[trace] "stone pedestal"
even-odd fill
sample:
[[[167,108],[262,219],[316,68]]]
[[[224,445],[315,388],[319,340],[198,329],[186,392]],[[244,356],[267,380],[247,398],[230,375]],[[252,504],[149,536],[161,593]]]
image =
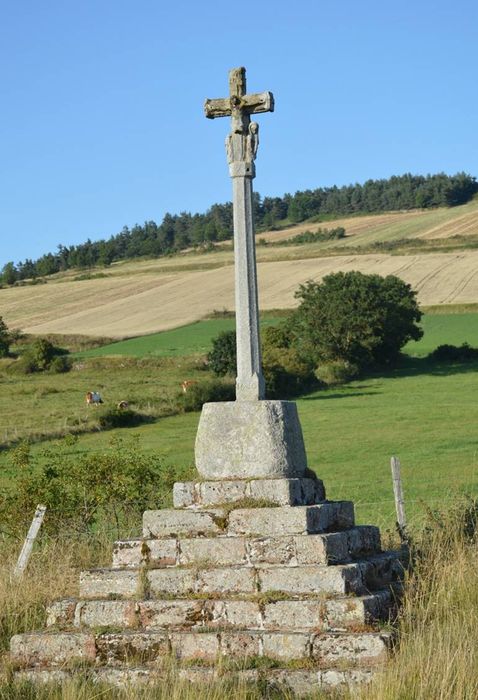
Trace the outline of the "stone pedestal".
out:
[[[307,461],[302,432],[295,403],[287,401],[268,400],[213,403],[204,404],[199,424],[195,449],[196,468],[201,476],[206,479],[239,479],[290,478],[303,476],[307,467]]]

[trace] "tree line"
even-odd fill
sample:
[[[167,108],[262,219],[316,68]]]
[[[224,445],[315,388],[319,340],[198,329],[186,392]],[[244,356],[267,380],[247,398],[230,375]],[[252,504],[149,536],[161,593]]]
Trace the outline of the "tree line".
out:
[[[478,190],[478,183],[474,176],[462,172],[452,176],[442,173],[424,176],[409,174],[340,187],[335,186],[297,192],[279,197],[264,197],[254,194],[254,217],[258,231],[276,228],[288,223],[295,224],[309,219],[342,215],[376,213],[387,211],[460,205],[469,201]],[[192,246],[207,246],[217,241],[230,240],[233,234],[232,203],[214,204],[204,214],[183,212],[177,215],[166,213],[161,224],[151,221],[125,228],[109,238],[70,246],[59,245],[55,253],[48,253],[35,260],[27,259],[18,263],[8,262],[0,272],[0,284],[10,285],[23,280],[40,278],[69,269],[87,269],[97,266],[107,266],[114,262],[141,257],[161,257]]]

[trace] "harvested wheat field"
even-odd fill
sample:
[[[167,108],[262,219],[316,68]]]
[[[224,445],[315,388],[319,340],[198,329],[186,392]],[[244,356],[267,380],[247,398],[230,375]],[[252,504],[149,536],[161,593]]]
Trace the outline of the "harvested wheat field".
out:
[[[176,272],[163,271],[128,274],[125,269],[120,276],[112,274],[103,278],[78,281],[65,280],[41,285],[0,290],[0,312],[8,325],[34,334],[55,333],[73,333],[97,336],[123,337],[146,334],[179,326],[195,321],[216,309],[234,309],[233,268],[229,263],[213,269],[183,269]],[[260,305],[262,309],[289,308],[295,305],[294,293],[300,284],[309,279],[318,280],[330,272],[356,270],[369,273],[398,275],[417,290],[420,303],[426,305],[478,302],[478,250],[456,253],[435,253],[411,255],[348,255],[258,263]]]

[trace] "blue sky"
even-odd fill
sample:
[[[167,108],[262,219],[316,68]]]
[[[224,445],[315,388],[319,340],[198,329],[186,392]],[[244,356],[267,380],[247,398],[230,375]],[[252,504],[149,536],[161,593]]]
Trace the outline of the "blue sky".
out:
[[[276,112],[257,116],[262,129],[255,187],[263,196],[400,174],[466,171],[478,176],[478,103],[476,80],[478,33],[478,3],[474,0],[402,0],[398,2],[367,0],[258,0],[249,4],[220,1],[100,0],[61,0],[0,2],[0,268],[5,262],[35,258],[58,247],[106,237],[150,218],[160,222],[165,212],[204,211],[213,203],[231,200],[223,141],[229,127],[228,120],[205,120],[202,109],[204,98],[226,96],[228,69],[245,64],[249,91],[272,90],[276,100]]]

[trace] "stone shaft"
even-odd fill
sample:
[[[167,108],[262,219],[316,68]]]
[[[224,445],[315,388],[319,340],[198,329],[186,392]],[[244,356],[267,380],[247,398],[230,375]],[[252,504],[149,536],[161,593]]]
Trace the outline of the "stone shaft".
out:
[[[265,385],[261,367],[257,281],[254,229],[252,209],[252,180],[254,169],[253,164],[244,163],[244,168],[236,167],[237,163],[233,163],[230,168],[233,185],[235,270],[235,288],[237,355],[236,401],[249,401],[265,398]]]

